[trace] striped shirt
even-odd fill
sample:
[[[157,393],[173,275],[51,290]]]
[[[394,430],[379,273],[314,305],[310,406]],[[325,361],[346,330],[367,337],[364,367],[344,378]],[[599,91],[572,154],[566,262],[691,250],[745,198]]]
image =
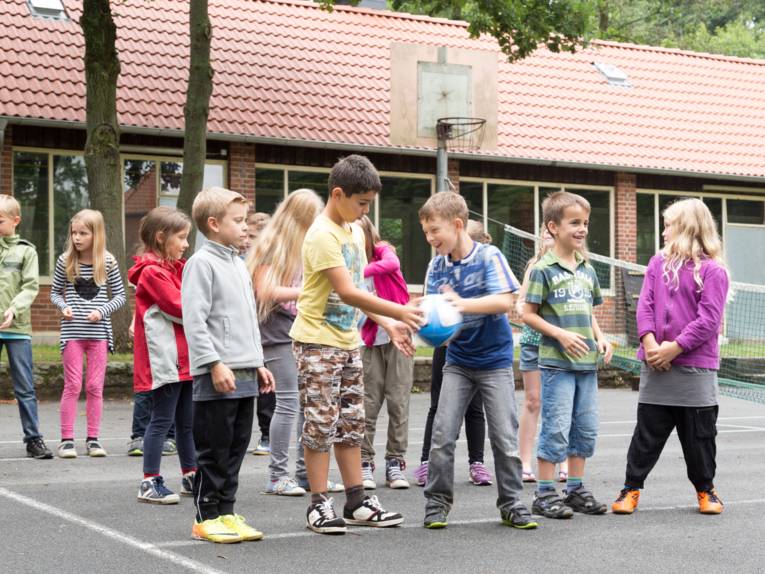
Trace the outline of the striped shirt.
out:
[[[568,267],[550,250],[533,267],[529,277],[529,287],[526,296],[526,302],[539,305],[538,314],[548,323],[574,333],[579,333],[585,337],[590,351],[582,357],[575,357],[565,352],[559,342],[555,339],[544,335],[539,346],[539,366],[545,368],[552,368],[575,371],[591,371],[597,368],[598,353],[592,326],[592,308],[603,303],[598,280],[594,268],[587,263],[579,253],[575,253],[576,265],[574,269]]]
[[[85,339],[108,340],[109,349],[113,352],[113,336],[110,315],[125,304],[126,297],[118,266],[113,258],[107,257],[107,283],[100,286],[94,282],[92,265],[80,263],[79,275],[73,283],[67,280],[64,255],[60,255],[56,263],[50,297],[52,303],[62,312],[68,307],[72,310],[73,316],[71,320],[61,319],[60,345],[62,352],[68,340],[80,340]],[[97,322],[91,322],[86,318],[94,309],[101,313],[102,319]]]
[[[517,292],[518,285],[503,254],[493,245],[474,243],[470,253],[463,259],[454,262],[449,256],[437,256],[430,262],[425,283],[425,294],[439,293],[443,285],[448,285],[463,298],[478,298],[490,295]],[[459,333],[448,345],[446,362],[470,369],[490,370],[511,367],[513,359],[513,346],[512,333],[506,313],[493,314],[467,314],[463,316],[463,326]]]

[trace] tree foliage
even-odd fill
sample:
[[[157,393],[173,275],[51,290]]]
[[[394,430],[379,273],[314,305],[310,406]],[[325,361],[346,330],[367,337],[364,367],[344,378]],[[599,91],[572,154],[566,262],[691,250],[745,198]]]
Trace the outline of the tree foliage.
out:
[[[510,61],[516,61],[526,57],[543,44],[552,52],[568,51],[573,52],[589,38],[596,12],[593,2],[589,0],[388,0],[394,10],[454,19],[461,19],[467,22],[469,35],[474,38],[484,34],[493,36]],[[331,4],[331,0],[325,0],[324,4]]]
[[[597,8],[599,17],[597,37],[604,39],[722,54],[745,57],[765,58],[765,3],[760,0],[599,0]]]

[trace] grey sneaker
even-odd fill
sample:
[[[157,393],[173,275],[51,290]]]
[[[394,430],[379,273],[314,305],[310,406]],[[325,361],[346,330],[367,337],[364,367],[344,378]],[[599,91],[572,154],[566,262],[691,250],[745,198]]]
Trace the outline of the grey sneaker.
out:
[[[169,438],[164,441],[163,445],[162,456],[168,456],[177,455],[177,448],[176,441]]]
[[[503,525],[509,526],[520,529],[534,529],[538,527],[538,523],[532,519],[531,514],[525,505],[521,504],[518,504],[507,511],[501,511],[501,520]]]
[[[447,517],[447,512],[443,509],[426,509],[426,515],[424,521],[424,527],[428,529],[442,529],[448,526]]]
[[[362,483],[365,490],[372,490],[376,489],[376,483],[374,477],[374,472],[375,468],[373,463],[369,462],[362,462]]]
[[[136,457],[143,456],[143,437],[139,436],[131,439],[127,444],[127,455]]]
[[[568,494],[563,502],[573,510],[573,511],[591,515],[598,515],[606,513],[607,509],[607,505],[596,500],[593,494],[582,486],[579,486]]]
[[[548,518],[559,519],[568,519],[574,516],[573,510],[569,507],[555,490],[541,492],[537,491],[532,506],[532,510],[534,514],[541,515]]]
[[[406,478],[405,473],[404,475],[405,464],[403,460],[393,459],[386,460],[386,485],[392,489],[406,489],[410,488],[410,484]]]

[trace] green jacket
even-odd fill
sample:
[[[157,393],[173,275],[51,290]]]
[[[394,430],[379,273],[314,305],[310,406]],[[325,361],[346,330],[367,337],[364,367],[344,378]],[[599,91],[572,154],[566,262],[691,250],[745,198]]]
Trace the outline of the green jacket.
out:
[[[31,306],[39,291],[39,271],[37,254],[34,245],[16,235],[5,237],[0,237],[0,324],[7,309],[14,309],[14,319],[10,327],[3,331],[7,332],[31,335]]]

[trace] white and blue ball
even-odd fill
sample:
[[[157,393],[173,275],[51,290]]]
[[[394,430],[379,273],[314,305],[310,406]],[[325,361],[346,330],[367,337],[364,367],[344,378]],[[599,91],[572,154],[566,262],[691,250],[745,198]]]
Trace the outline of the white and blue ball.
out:
[[[419,329],[418,336],[426,343],[434,347],[443,345],[455,336],[460,330],[462,326],[462,315],[443,295],[435,294],[423,297],[420,307],[423,311],[426,324]]]

